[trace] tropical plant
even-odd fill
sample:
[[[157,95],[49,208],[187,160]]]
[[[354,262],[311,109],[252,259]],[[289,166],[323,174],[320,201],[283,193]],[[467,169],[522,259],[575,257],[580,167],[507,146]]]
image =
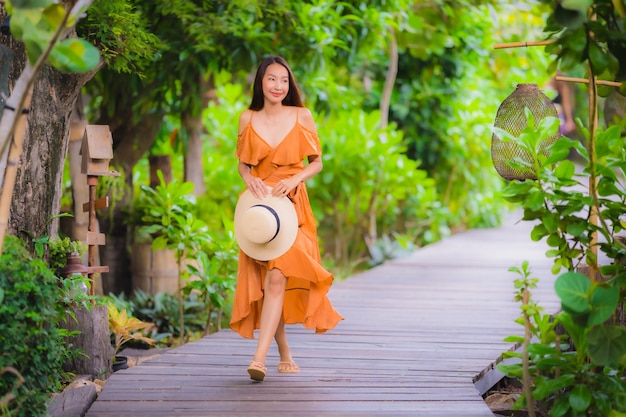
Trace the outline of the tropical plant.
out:
[[[156,250],[168,248],[175,251],[178,275],[178,284],[177,295],[179,299],[179,310],[180,340],[183,341],[185,337],[184,324],[183,289],[188,273],[183,263],[188,259],[194,259],[200,251],[203,245],[209,244],[211,240],[206,224],[194,215],[195,209],[195,200],[192,193],[194,184],[187,182],[179,183],[176,179],[167,184],[160,170],[157,175],[161,183],[154,188],[141,186],[141,193],[137,196],[134,210],[135,217],[140,219],[139,233],[153,238],[152,248]]]
[[[79,241],[71,239],[71,237],[65,237],[47,241],[49,261],[50,267],[59,272],[67,263],[67,255],[73,255],[80,256],[84,254],[87,248],[85,244]]]
[[[530,329],[538,336],[539,343],[529,343],[528,337],[523,339],[525,355],[523,369],[516,366],[502,368],[506,373],[524,378],[525,394],[519,402],[529,404],[529,412],[534,413],[532,402],[539,399],[550,416],[596,416],[621,415],[626,412],[626,353],[626,331],[623,314],[626,285],[625,244],[619,235],[625,228],[626,197],[624,180],[626,172],[626,145],[619,126],[597,127],[597,105],[598,83],[625,79],[626,65],[624,21],[626,17],[626,7],[622,0],[582,0],[557,2],[543,1],[549,9],[545,30],[553,42],[545,49],[555,57],[550,70],[570,70],[580,62],[584,63],[589,91],[589,126],[578,124],[586,139],[586,147],[565,137],[550,146],[548,155],[537,152],[542,141],[556,132],[557,123],[550,118],[536,122],[527,115],[528,127],[518,138],[508,137],[515,145],[535,156],[529,161],[514,160],[511,165],[531,170],[536,173],[536,181],[513,181],[506,186],[504,193],[507,199],[522,206],[525,220],[537,222],[531,233],[531,239],[538,241],[544,239],[551,248],[546,254],[554,259],[553,274],[566,270],[556,279],[555,290],[561,301],[562,311],[553,319],[563,330],[555,335],[552,328],[538,325],[552,320],[544,316],[527,314],[523,317],[527,335]],[[579,167],[567,157],[575,150],[584,166]]]
[[[133,315],[141,320],[154,323],[155,327],[149,335],[158,345],[172,346],[175,338],[179,338],[181,333],[179,318],[179,300],[177,295],[166,292],[159,292],[153,295],[140,290],[135,290],[132,297],[127,300],[120,296],[109,296],[115,304],[125,306]],[[207,321],[205,304],[198,300],[198,295],[194,292],[183,299],[185,330],[188,334],[194,334],[202,332]]]
[[[79,354],[67,341],[67,337],[73,336],[61,326],[66,316],[59,280],[44,261],[32,257],[18,238],[11,236],[5,236],[5,249],[0,260],[0,347],[0,368],[13,367],[18,373],[0,373],[0,398],[9,395],[15,399],[6,406],[12,416],[39,416],[45,413],[50,394],[60,390],[69,377],[63,370],[63,365],[69,360]],[[23,378],[23,384],[16,383]]]
[[[239,250],[234,237],[232,220],[223,216],[223,220],[225,232],[212,234],[212,244],[199,253],[197,258],[198,266],[190,264],[187,267],[192,277],[198,278],[189,281],[182,291],[186,294],[196,293],[205,306],[207,313],[207,321],[204,327],[204,335],[221,330],[224,313],[228,308],[230,297],[234,291],[237,277],[238,256]]]
[[[617,235],[625,229],[626,195],[623,182],[626,174],[626,143],[621,136],[620,126],[613,126],[599,131],[593,141],[595,147],[589,151],[578,142],[563,137],[550,146],[548,156],[539,151],[544,139],[555,135],[559,121],[549,116],[536,124],[529,111],[525,113],[530,126],[517,137],[498,131],[530,155],[534,155],[533,160],[511,160],[512,167],[529,170],[537,175],[536,181],[512,181],[505,187],[504,197],[523,206],[525,220],[538,222],[531,231],[531,238],[536,241],[545,239],[550,248],[546,255],[555,259],[552,271],[555,275],[565,269],[555,282],[555,290],[561,301],[562,312],[552,319],[536,311],[528,312],[535,305],[523,303],[523,319],[527,336],[531,330],[540,342],[531,344],[528,337],[507,339],[523,343],[525,357],[521,364],[500,367],[508,376],[524,378],[525,393],[517,404],[531,407],[535,399],[551,416],[576,415],[603,416],[626,411],[626,383],[623,378],[626,371],[626,327],[617,321],[618,308],[622,308],[626,291],[626,247]],[[568,157],[573,148],[587,165],[580,170]],[[600,262],[597,250],[611,261],[599,267],[599,273],[592,267]],[[585,193],[588,184],[597,184],[597,195]],[[580,273],[581,266],[588,266],[589,276]],[[564,334],[556,334],[556,324],[563,326]],[[589,131],[580,125],[581,130],[589,137]]]
[[[517,289],[516,300],[521,302],[522,314],[518,321],[525,329],[524,336],[509,336],[506,341],[521,344],[522,352],[506,352],[504,358],[518,358],[519,362],[509,365],[499,365],[498,369],[508,376],[523,381],[523,394],[516,403],[517,408],[526,407],[532,417],[536,410],[553,417],[568,416],[616,416],[626,412],[626,332],[626,328],[606,322],[615,312],[618,302],[619,289],[615,286],[606,287],[590,281],[587,276],[574,272],[567,272],[559,277],[556,283],[556,290],[562,302],[563,311],[557,315],[545,314],[532,298],[531,290],[537,287],[538,278],[531,278],[528,263],[524,262],[521,268],[510,268],[521,277],[514,282]]]
[[[130,341],[138,341],[146,343],[149,345],[154,345],[154,340],[144,335],[143,332],[148,332],[154,327],[153,323],[142,321],[135,317],[129,316],[126,310],[118,310],[114,303],[110,302],[107,304],[108,312],[108,316],[109,328],[113,337],[113,359],[117,356],[121,348]]]

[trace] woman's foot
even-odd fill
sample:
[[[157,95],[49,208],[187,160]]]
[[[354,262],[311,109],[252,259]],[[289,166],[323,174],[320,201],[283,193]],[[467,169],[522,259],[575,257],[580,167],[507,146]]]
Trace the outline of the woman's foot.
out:
[[[299,368],[297,364],[291,359],[290,360],[284,361],[280,361],[278,364],[277,368],[278,372],[283,373],[297,373],[299,372]]]
[[[261,362],[255,361],[253,359],[247,369],[251,379],[259,382],[263,381],[266,374],[266,369],[265,365]]]

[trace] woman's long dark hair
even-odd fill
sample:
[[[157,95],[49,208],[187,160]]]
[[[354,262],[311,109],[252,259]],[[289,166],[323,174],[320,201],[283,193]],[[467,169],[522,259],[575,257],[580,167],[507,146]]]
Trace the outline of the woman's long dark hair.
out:
[[[304,107],[302,102],[300,90],[296,82],[291,69],[285,59],[279,56],[269,56],[261,62],[257,70],[254,82],[253,95],[249,110],[258,111],[262,109],[264,105],[264,97],[262,87],[262,81],[268,66],[274,64],[282,65],[288,71],[289,91],[285,98],[283,99],[282,104],[287,106]]]

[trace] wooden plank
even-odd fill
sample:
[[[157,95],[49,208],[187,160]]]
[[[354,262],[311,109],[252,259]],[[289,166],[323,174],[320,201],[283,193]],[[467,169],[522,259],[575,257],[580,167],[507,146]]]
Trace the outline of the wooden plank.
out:
[[[105,273],[109,272],[109,267],[107,266],[89,266],[91,267],[87,267],[87,270],[88,274],[97,273]]]
[[[106,244],[106,238],[104,233],[94,232],[88,231],[86,237],[87,246],[88,245],[92,245],[101,246]]]
[[[529,259],[534,273],[542,279],[533,296],[549,311],[558,311],[559,303],[553,289],[554,278],[550,273],[551,261],[545,257],[545,247],[529,241],[530,225],[508,222],[499,229],[471,231],[416,251],[409,257],[393,261],[334,284],[329,295],[336,308],[346,318],[333,331],[320,335],[299,326],[288,326],[290,346],[301,369],[299,374],[287,375],[277,373],[278,355],[274,345],[267,359],[268,373],[263,383],[252,383],[245,370],[256,348],[256,340],[245,339],[230,330],[225,330],[164,353],[137,366],[114,374],[86,417],[104,417],[119,413],[140,417],[179,416],[271,416],[286,415],[294,417],[349,416],[438,416],[493,417],[475,385],[483,375],[491,375],[503,352],[514,349],[514,345],[502,341],[507,336],[524,332],[514,321],[521,312],[513,298],[515,277],[507,269]]]
[[[97,198],[95,201],[95,210],[104,208],[109,207],[109,198],[110,197],[106,196],[105,197]],[[84,203],[83,204],[83,212],[89,212],[89,209],[90,203],[88,202]]]

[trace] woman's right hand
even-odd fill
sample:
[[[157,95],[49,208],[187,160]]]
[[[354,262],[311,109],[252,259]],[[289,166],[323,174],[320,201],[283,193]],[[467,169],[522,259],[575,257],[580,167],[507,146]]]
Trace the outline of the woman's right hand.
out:
[[[270,188],[265,185],[261,179],[257,177],[251,176],[250,180],[246,182],[247,187],[251,192],[257,199],[262,199],[270,194]]]

